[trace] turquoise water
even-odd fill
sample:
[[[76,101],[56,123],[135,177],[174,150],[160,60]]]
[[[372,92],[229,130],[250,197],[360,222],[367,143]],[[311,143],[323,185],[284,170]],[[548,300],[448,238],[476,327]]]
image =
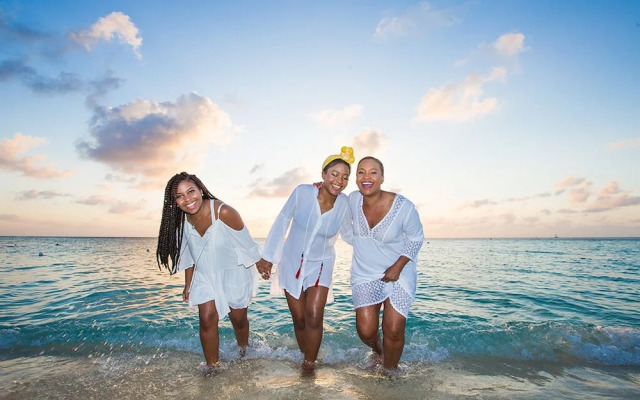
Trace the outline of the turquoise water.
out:
[[[166,397],[189,392],[191,398],[205,398],[210,389],[222,397],[299,398],[312,389],[322,398],[640,398],[640,239],[443,239],[426,241],[420,254],[418,295],[408,320],[400,375],[387,379],[369,365],[369,352],[356,335],[348,279],[351,249],[339,241],[334,283],[335,302],[327,306],[319,367],[314,378],[300,377],[297,366],[300,360],[284,298],[270,298],[266,281],[250,308],[251,346],[245,358],[239,361],[229,320],[221,323],[222,372],[216,377],[203,378],[199,364],[203,360],[198,335],[198,313],[181,302],[183,275],[170,276],[156,267],[154,238],[103,238],[0,237],[0,397],[5,398],[80,398],[109,396],[119,398]]]

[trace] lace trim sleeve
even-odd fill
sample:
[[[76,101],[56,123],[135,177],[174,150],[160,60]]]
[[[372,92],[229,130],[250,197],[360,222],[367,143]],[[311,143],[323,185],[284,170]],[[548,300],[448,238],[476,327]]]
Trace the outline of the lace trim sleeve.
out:
[[[410,258],[412,260],[416,262],[419,251],[423,244],[424,240],[424,234],[422,225],[419,216],[414,206],[403,223],[403,229],[405,237],[405,248],[403,255]]]

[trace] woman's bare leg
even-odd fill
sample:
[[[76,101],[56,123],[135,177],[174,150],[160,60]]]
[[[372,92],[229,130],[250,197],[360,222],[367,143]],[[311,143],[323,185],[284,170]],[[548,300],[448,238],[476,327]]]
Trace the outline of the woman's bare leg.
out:
[[[216,365],[219,360],[219,338],[218,327],[219,317],[215,306],[215,302],[213,300],[199,305],[199,327],[201,344],[207,365],[212,366]]]
[[[356,326],[358,334],[362,342],[372,348],[373,352],[381,356],[383,353],[383,348],[379,333],[379,315],[381,307],[381,303],[373,305],[362,307],[356,309]]]
[[[250,327],[248,317],[247,308],[237,309],[232,308],[229,314],[229,317],[233,327],[237,342],[237,343],[240,348],[240,355],[244,356],[249,339],[249,329]]]
[[[384,303],[383,318],[382,324],[383,330],[383,348],[384,352],[383,365],[385,369],[396,369],[403,351],[405,340],[405,336],[406,318],[392,307],[390,300],[387,298]]]
[[[305,355],[306,349],[305,337],[304,333],[305,327],[304,306],[305,294],[303,291],[298,299],[296,299],[288,293],[290,292],[285,291],[287,301],[291,314],[294,329],[294,333],[300,350]]]
[[[323,332],[323,316],[329,289],[327,287],[319,286],[308,288],[305,293],[304,304],[304,316],[305,326],[303,331],[305,347],[304,356],[304,363],[307,368],[313,368],[315,364],[322,340]]]

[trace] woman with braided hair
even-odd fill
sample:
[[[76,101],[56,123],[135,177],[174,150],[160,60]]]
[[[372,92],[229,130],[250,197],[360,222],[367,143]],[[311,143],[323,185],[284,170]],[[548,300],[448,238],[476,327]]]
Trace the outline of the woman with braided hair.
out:
[[[272,282],[272,291],[280,294],[284,291],[292,317],[295,336],[300,350],[303,354],[303,370],[309,372],[314,370],[323,334],[323,319],[325,304],[331,300],[332,273],[335,261],[334,245],[339,232],[345,241],[349,242],[352,235],[352,231],[347,198],[342,192],[347,186],[351,168],[349,164],[354,163],[353,148],[344,146],[340,153],[328,156],[322,166],[322,182],[315,184],[302,184],[296,187],[284,206],[273,225],[266,240],[262,257],[257,266],[264,279],[270,279],[273,263],[278,264],[277,274]]]
[[[238,212],[214,196],[196,176],[183,172],[169,179],[166,187],[156,255],[159,268],[166,267],[171,274],[185,270],[185,284],[182,296],[184,302],[199,308],[200,338],[207,366],[214,366],[219,362],[219,340],[218,325],[219,319],[229,315],[242,356],[248,344],[249,330],[247,308],[257,291],[257,271],[253,266],[260,257],[260,248],[250,235]]]

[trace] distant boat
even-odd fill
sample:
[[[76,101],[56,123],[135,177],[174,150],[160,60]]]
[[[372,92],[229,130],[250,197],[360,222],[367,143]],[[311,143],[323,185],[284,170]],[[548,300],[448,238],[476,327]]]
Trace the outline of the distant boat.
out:
[[[558,236],[556,233],[554,237],[556,240],[558,237]]]

